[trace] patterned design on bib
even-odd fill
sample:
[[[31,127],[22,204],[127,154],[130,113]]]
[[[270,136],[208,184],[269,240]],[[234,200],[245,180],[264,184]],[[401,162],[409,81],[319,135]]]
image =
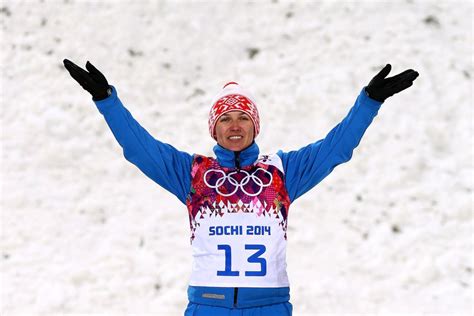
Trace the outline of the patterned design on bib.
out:
[[[277,219],[286,239],[287,219],[290,200],[284,182],[284,174],[276,167],[265,163],[265,156],[253,165],[240,169],[221,167],[215,159],[207,157],[196,155],[194,159],[191,172],[192,180],[191,190],[186,202],[188,209],[191,233],[191,243],[194,239],[194,233],[197,228],[200,220],[206,217],[222,217],[229,213],[253,213],[259,216],[269,216]]]

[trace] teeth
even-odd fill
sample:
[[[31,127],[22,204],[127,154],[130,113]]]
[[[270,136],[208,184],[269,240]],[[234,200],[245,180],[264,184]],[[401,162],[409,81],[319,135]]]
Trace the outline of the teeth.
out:
[[[230,136],[229,139],[234,140],[240,139],[243,137],[241,136]]]

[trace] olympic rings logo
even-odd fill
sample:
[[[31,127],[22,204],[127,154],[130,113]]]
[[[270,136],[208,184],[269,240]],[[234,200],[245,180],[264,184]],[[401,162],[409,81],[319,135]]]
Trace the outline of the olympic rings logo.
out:
[[[218,194],[225,197],[232,196],[237,192],[239,188],[244,193],[249,196],[257,196],[262,192],[264,188],[270,186],[272,182],[273,178],[272,173],[262,168],[258,168],[251,174],[244,170],[233,171],[228,174],[221,170],[211,169],[205,172],[204,177],[204,183],[210,188],[215,189]],[[259,189],[254,193],[250,192],[245,188],[251,180]],[[208,177],[210,173],[218,175],[218,179],[212,184],[208,182]],[[263,171],[265,173],[261,176],[265,175],[269,178],[268,183],[261,179],[264,177],[258,177],[257,174],[259,171]],[[235,175],[239,173],[243,173],[244,177],[239,180],[233,177]],[[229,186],[232,187],[232,191],[228,193],[222,192],[222,188],[229,188]],[[228,184],[225,186],[223,185]]]

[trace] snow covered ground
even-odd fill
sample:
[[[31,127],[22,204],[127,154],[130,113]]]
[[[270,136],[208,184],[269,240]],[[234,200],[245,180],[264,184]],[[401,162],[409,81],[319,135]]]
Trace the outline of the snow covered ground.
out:
[[[191,264],[187,212],[177,199],[160,188],[124,159],[121,150],[88,95],[69,76],[61,64],[64,57],[83,65],[90,59],[117,88],[121,99],[142,125],[157,138],[190,153],[212,154],[213,140],[207,135],[207,116],[211,99],[226,81],[238,81],[256,96],[261,114],[262,132],[257,140],[262,152],[296,149],[321,138],[345,116],[359,92],[385,63],[391,63],[395,74],[412,67],[421,73],[412,88],[386,101],[350,162],[337,168],[327,179],[292,205],[289,220],[288,266],[295,315],[473,315],[473,128],[472,91],[473,64],[473,5],[468,1],[240,1],[76,1],[72,0],[38,1],[2,0],[0,7],[1,43],[1,238],[0,242],[1,294],[0,315],[182,315],[187,302],[186,290]]]

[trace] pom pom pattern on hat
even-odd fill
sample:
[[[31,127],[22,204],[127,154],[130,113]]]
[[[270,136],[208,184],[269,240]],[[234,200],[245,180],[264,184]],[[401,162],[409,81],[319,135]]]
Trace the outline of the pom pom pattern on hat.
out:
[[[233,111],[240,111],[246,113],[252,120],[254,127],[255,138],[259,134],[260,128],[260,122],[258,110],[254,101],[254,99],[248,92],[241,88],[239,84],[235,82],[229,82],[224,86],[222,91],[215,97],[209,114],[209,118],[208,122],[210,135],[215,139],[215,127],[218,120],[225,113]]]

